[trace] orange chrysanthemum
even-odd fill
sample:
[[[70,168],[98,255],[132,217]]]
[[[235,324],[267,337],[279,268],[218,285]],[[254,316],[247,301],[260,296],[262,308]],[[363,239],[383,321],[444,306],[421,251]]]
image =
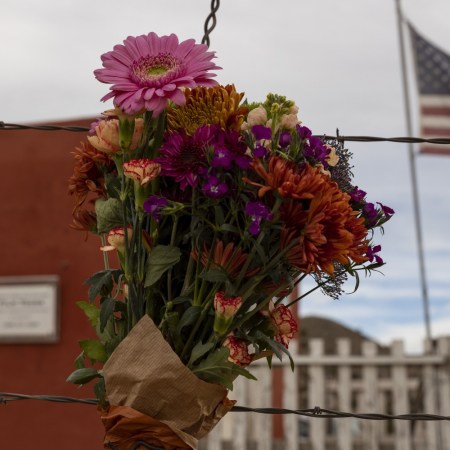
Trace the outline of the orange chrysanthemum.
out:
[[[351,208],[348,194],[342,192],[335,183],[324,177],[326,182],[322,184],[321,191],[316,193],[310,202],[283,205],[281,211],[281,218],[285,225],[281,233],[281,244],[284,248],[295,239],[299,242],[288,252],[287,257],[290,263],[303,272],[322,271],[330,275],[334,275],[334,263],[348,264],[352,262],[362,263],[367,260],[366,254],[368,246],[367,236],[368,232],[364,225],[364,219],[356,217],[358,213]],[[324,176],[318,173],[319,178]]]
[[[194,134],[195,130],[204,125],[218,125],[223,129],[239,131],[244,118],[249,108],[239,105],[245,93],[238,93],[233,85],[226,86],[204,87],[199,87],[192,89],[186,89],[185,93],[186,99],[186,104],[179,107],[168,109],[168,127],[172,130],[178,130],[183,129],[189,135]]]
[[[259,177],[263,179],[266,183],[262,183],[245,178],[244,181],[260,187],[258,193],[259,197],[263,197],[267,192],[272,191],[277,192],[280,196],[295,199],[311,199],[320,191],[327,180],[317,169],[305,163],[301,169],[293,163],[280,157],[274,156],[269,159],[267,169],[259,159],[255,159],[252,164],[253,169]]]

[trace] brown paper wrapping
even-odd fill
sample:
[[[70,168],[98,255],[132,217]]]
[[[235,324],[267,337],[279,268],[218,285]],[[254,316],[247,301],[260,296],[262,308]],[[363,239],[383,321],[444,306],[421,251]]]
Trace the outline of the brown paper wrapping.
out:
[[[227,390],[221,386],[200,380],[183,364],[160,333],[150,317],[144,316],[133,328],[125,339],[120,343],[103,368],[107,397],[110,404],[116,406],[127,406],[167,426],[185,443],[193,449],[197,448],[198,440],[207,434],[226,413],[231,409],[235,402],[227,399]]]
[[[188,445],[175,434],[171,428],[164,424],[127,406],[110,406],[105,410],[99,410],[106,431],[105,438],[105,450],[111,448],[108,444],[113,444],[115,450],[129,450],[138,440],[165,450],[191,450],[191,446]]]

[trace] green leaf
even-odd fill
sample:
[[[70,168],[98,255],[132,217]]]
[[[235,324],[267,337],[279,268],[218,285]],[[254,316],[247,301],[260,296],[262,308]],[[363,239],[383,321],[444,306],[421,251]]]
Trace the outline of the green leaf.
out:
[[[83,301],[81,301],[76,302],[76,303],[79,308],[82,309],[85,314],[88,318],[91,325],[95,328],[97,324],[99,319],[100,313],[99,309],[94,305],[90,303]]]
[[[249,371],[229,361],[228,362],[229,349],[222,347],[211,354],[197,366],[192,369],[192,372],[197,376],[205,381],[220,384],[226,388],[231,390],[233,387],[233,381],[238,375],[242,375],[250,379],[256,379]]]
[[[155,284],[162,276],[166,271],[179,262],[181,254],[179,247],[159,245],[152,249],[147,260],[145,287],[149,287]]]
[[[110,198],[106,200],[100,199],[96,201],[95,206],[96,213],[97,219],[97,230],[99,234],[104,234],[109,232],[112,228],[119,227],[123,227],[122,212],[122,204],[118,199]]]
[[[85,384],[93,379],[103,377],[96,369],[92,368],[83,368],[76,370],[70,374],[66,381],[69,382],[82,385]]]
[[[100,311],[100,331],[102,334],[110,317],[113,315],[115,307],[116,301],[112,298],[106,298],[102,301]]]
[[[106,391],[104,378],[102,378],[96,383],[95,384],[93,389],[96,396],[99,401],[100,406],[106,406],[107,402],[106,397]]]
[[[100,271],[96,273],[85,281],[85,284],[90,286],[88,294],[89,299],[92,303],[98,295],[107,296],[111,293],[113,286],[113,282],[118,280],[118,278],[122,272],[119,270],[115,270],[107,269],[109,270]]]
[[[184,312],[178,325],[178,332],[179,332],[185,327],[194,324],[197,320],[200,314],[201,314],[202,308],[201,306],[191,306]]]
[[[105,185],[106,191],[109,198],[114,198],[119,199],[121,187],[121,179],[116,174],[110,173],[106,173],[105,175],[104,173]]]
[[[220,226],[224,223],[224,213],[222,209],[219,205],[215,206],[214,205],[215,219],[215,223]]]
[[[204,344],[200,342],[198,342],[194,347],[192,351],[191,356],[187,365],[187,367],[191,367],[192,364],[214,347],[214,343],[210,342]]]
[[[83,340],[79,342],[80,346],[84,352],[85,356],[89,358],[94,361],[106,362],[107,358],[107,354],[104,345],[100,341],[96,340],[88,339],[90,340]]]
[[[85,359],[85,354],[83,350],[77,358],[76,358],[74,362],[77,369],[81,369],[85,367],[84,361]]]
[[[211,269],[206,272],[204,272],[200,274],[200,278],[210,282],[224,282],[228,281],[228,277],[227,274],[224,270],[220,269]]]
[[[259,331],[255,332],[255,337],[260,341],[266,344],[269,349],[273,351],[273,352],[281,362],[283,353],[287,355],[290,361],[290,366],[293,371],[295,367],[292,357],[286,347],[280,343],[272,339]]]
[[[225,223],[220,226],[220,231],[229,232],[237,234],[239,234],[239,230],[237,227],[230,224]]]

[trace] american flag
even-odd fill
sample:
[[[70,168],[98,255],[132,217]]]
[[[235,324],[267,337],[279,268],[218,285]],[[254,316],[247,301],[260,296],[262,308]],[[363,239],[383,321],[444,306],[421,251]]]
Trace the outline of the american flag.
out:
[[[426,40],[410,25],[409,27],[415,63],[416,75],[419,94],[420,112],[421,137],[426,139],[435,138],[450,138],[450,55],[441,50]],[[444,145],[423,143],[420,149],[422,153],[450,155],[450,145]]]

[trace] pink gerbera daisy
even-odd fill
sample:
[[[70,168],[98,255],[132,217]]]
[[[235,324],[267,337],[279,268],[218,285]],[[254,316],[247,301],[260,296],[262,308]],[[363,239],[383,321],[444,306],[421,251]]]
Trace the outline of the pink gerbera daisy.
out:
[[[176,35],[160,36],[152,32],[147,35],[126,38],[123,45],[116,45],[113,50],[102,55],[103,68],[93,71],[96,77],[100,82],[113,84],[108,94],[103,97],[102,102],[114,97],[114,104],[119,107],[127,114],[134,114],[144,110],[153,111],[153,116],[158,116],[164,109],[169,100],[178,105],[185,104],[185,96],[181,88],[192,88],[198,86],[213,86],[218,83],[210,78],[215,76],[207,71],[221,68],[211,61],[215,56],[214,52],[207,51],[207,46],[202,44],[196,44],[193,39],[186,40],[180,43]]]

